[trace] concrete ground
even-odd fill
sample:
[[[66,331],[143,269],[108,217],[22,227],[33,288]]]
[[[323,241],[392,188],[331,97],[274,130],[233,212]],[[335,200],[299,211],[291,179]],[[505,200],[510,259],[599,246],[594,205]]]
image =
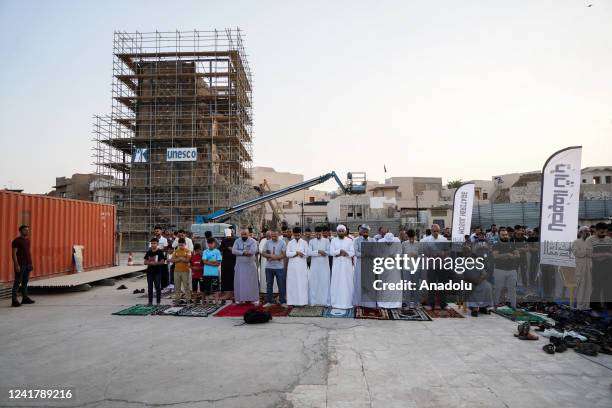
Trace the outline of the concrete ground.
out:
[[[121,291],[113,287],[96,287],[87,292],[52,295],[33,295],[36,305],[9,308],[7,299],[0,308],[0,406],[141,407],[435,407],[612,407],[612,357],[601,355],[590,360],[572,351],[551,356],[540,350],[545,340],[529,342],[517,340],[512,334],[517,325],[496,315],[461,319],[441,319],[430,322],[419,322],[277,317],[270,324],[246,326],[238,319],[210,317],[204,318],[111,316],[122,307],[146,301],[133,294],[132,289],[145,287],[145,281],[132,278],[121,281],[130,289]],[[72,400],[8,400],[8,389],[71,389],[74,395]]]

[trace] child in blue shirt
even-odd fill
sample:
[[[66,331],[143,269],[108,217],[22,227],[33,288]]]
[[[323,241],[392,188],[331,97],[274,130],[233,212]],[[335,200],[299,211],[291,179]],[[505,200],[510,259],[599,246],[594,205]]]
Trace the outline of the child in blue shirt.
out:
[[[219,268],[221,264],[222,258],[220,251],[216,247],[216,242],[214,238],[207,238],[207,248],[202,255],[202,264],[204,265],[203,280],[204,291],[206,292],[206,299],[210,300],[212,294],[214,299],[214,304],[218,304],[219,300],[220,283],[219,278]]]

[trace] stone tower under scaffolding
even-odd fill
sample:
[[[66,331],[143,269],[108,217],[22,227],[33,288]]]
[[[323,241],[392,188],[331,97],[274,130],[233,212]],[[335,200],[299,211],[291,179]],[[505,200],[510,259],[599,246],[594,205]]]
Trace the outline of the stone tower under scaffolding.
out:
[[[118,229],[122,234],[124,250],[144,248],[153,226],[188,229],[198,216],[231,206],[253,195],[250,185],[252,160],[252,101],[251,74],[244,49],[241,30],[226,29],[222,31],[185,31],[140,33],[114,32],[112,110],[110,115],[94,117],[94,156],[97,178],[93,185],[95,201],[115,203],[118,207]]]

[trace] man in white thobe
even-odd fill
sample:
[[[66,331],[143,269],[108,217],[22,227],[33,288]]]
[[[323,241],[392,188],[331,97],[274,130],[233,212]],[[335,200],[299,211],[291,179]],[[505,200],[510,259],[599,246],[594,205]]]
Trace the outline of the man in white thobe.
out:
[[[330,243],[328,239],[322,237],[322,227],[315,227],[315,238],[310,239],[308,256],[312,257],[308,277],[309,285],[309,305],[323,305],[328,306],[330,303],[330,270],[328,258],[329,255]]]
[[[359,236],[354,241],[355,262],[354,275],[354,286],[353,305],[356,306],[370,307],[372,308],[376,307],[376,302],[364,300],[361,293],[371,292],[371,287],[364,288],[362,284],[364,281],[361,276],[362,250],[362,242],[375,242],[374,238],[369,237],[370,227],[365,224],[359,226]],[[373,279],[366,279],[367,284],[368,282]],[[373,278],[373,275],[372,275],[367,278]],[[367,272],[371,274],[371,271]]]
[[[296,226],[293,230],[293,239],[287,245],[286,255],[288,259],[287,276],[287,305],[303,306],[308,304],[308,270],[307,266],[308,246],[307,242],[301,238],[301,228]]]
[[[354,275],[352,260],[354,253],[354,245],[353,240],[346,238],[347,228],[343,225],[338,225],[337,230],[337,236],[331,241],[329,253],[333,256],[332,277],[330,289],[331,304],[333,308],[344,309],[350,309],[353,307]]]

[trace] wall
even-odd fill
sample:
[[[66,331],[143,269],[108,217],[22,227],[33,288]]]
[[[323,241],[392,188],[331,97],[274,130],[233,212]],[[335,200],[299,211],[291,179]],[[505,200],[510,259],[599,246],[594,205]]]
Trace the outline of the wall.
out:
[[[11,242],[18,234],[18,227],[22,224],[30,225],[30,235],[34,269],[31,275],[33,278],[65,273],[72,271],[72,245],[84,245],[84,269],[90,269],[113,266],[115,256],[115,233],[116,213],[115,206],[81,201],[0,191],[0,284],[14,281]]]

